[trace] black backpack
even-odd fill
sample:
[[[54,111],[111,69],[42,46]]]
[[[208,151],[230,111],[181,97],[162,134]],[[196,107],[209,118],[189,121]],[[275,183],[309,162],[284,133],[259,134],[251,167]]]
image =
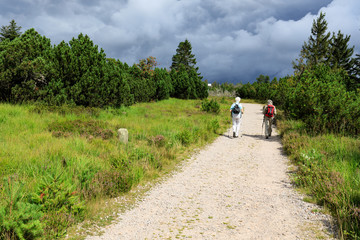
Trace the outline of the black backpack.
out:
[[[241,110],[238,104],[235,104],[235,105],[232,111],[234,114],[239,114]]]

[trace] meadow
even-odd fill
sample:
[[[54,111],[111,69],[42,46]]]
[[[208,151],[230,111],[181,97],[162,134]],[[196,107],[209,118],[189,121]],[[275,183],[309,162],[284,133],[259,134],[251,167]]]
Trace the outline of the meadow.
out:
[[[72,239],[81,239],[98,226],[106,225],[112,221],[118,212],[130,207],[141,194],[151,187],[152,183],[171,173],[179,164],[197,149],[211,142],[220,135],[227,131],[230,121],[228,109],[233,100],[232,98],[211,97],[204,100],[189,100],[171,99],[147,103],[139,103],[129,107],[101,109],[97,108],[64,106],[45,106],[40,104],[22,105],[0,104],[0,169],[2,178],[0,184],[0,239],[48,239],[63,238],[68,235]],[[333,134],[314,134],[308,131],[304,122],[287,119],[280,109],[277,124],[285,150],[292,162],[294,170],[292,176],[293,182],[305,195],[305,200],[325,206],[325,212],[333,215],[338,224],[340,237],[344,239],[359,239],[360,199],[360,142],[359,138]],[[118,128],[126,128],[129,133],[129,141],[126,145],[118,141],[117,132]],[[126,200],[121,202],[113,201],[119,197]]]
[[[25,105],[0,104],[0,169],[1,173],[0,194],[1,239],[32,239],[39,238],[50,239],[64,237],[70,227],[86,220],[96,219],[101,210],[104,199],[109,199],[128,192],[136,186],[145,182],[150,182],[172,171],[178,163],[194,150],[212,141],[227,129],[229,122],[228,108],[231,101],[210,101],[218,105],[218,115],[204,108],[204,103],[209,103],[209,101],[170,99],[157,102],[135,104],[129,107],[100,109],[96,108],[74,107],[65,105],[60,107],[35,104]],[[129,144],[121,143],[118,139],[117,132],[118,128],[126,128],[129,133]]]
[[[351,137],[338,134],[313,134],[307,130],[304,123],[300,121],[288,120],[283,120],[278,122],[278,129],[282,137],[282,142],[285,150],[295,167],[292,177],[294,183],[306,196],[304,200],[318,204],[324,207],[324,212],[333,216],[338,227],[340,239],[360,239],[360,139],[357,137]]]

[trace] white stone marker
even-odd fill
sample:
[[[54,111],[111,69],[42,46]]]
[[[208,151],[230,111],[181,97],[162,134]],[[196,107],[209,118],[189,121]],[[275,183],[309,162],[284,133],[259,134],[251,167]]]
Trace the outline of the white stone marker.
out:
[[[126,144],[128,143],[128,130],[124,128],[119,128],[117,132],[118,132],[118,137],[120,142],[122,142]]]

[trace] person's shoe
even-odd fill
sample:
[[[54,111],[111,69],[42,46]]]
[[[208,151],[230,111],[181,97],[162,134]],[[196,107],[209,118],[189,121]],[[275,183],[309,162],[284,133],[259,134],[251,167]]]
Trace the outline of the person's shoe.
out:
[[[233,132],[233,136],[235,139],[236,135],[235,137],[235,132]]]
[[[268,137],[270,136],[266,136],[266,139],[270,138]]]

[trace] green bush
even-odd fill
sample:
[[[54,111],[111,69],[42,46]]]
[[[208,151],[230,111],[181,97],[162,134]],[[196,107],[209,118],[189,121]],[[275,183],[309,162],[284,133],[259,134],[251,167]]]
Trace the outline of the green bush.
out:
[[[4,179],[4,186],[6,194],[5,202],[0,207],[0,239],[15,239],[28,240],[35,239],[42,236],[44,224],[41,223],[40,220],[43,214],[40,210],[40,208],[38,205],[28,202],[23,190],[24,184],[21,184],[9,177]]]
[[[171,94],[172,97],[183,99],[203,99],[208,97],[208,89],[206,83],[202,81],[200,76],[197,73],[195,69],[188,70],[182,63],[178,70],[173,69],[170,73],[171,78],[172,82],[173,90]]]
[[[275,105],[283,110],[286,116],[292,119],[298,120],[302,120],[306,125],[307,130],[315,134],[324,133],[328,133],[345,134],[355,136],[359,134],[360,130],[360,97],[358,92],[347,90],[346,82],[348,77],[343,69],[333,69],[326,65],[317,65],[304,71],[301,75],[291,76],[282,78],[278,81],[273,80],[271,83],[262,83],[256,82],[252,84],[245,84],[236,91],[239,96],[263,100],[272,99]]]
[[[220,105],[216,100],[212,99],[209,101],[208,99],[204,99],[201,104],[201,110],[206,112],[210,112],[215,114],[219,114],[220,110]]]
[[[154,70],[154,74],[153,79],[156,85],[156,94],[155,99],[161,100],[166,99],[167,99],[170,97],[170,93],[173,91],[172,87],[170,74],[168,73],[166,69],[161,69],[157,68]]]
[[[148,140],[150,144],[155,146],[158,147],[164,147],[166,142],[166,140],[164,136],[162,135],[156,135],[154,138],[154,136],[149,139]]]
[[[129,157],[130,161],[131,161],[135,163],[139,161],[141,161],[148,164],[152,167],[157,169],[162,167],[161,163],[158,160],[154,155],[155,154],[149,153],[146,149],[140,148],[135,148],[131,153]]]
[[[207,125],[207,130],[213,132],[213,133],[217,133],[217,131],[220,127],[220,125],[217,119],[212,119]]]
[[[47,104],[60,106],[65,104],[95,107],[113,107],[128,106],[134,103],[161,100],[173,97],[184,99],[203,99],[208,97],[208,91],[207,84],[202,79],[196,68],[189,68],[183,65],[169,73],[166,69],[155,68],[156,63],[145,64],[140,60],[141,64],[135,64],[131,67],[119,60],[106,58],[104,50],[99,48],[87,35],[79,34],[77,38],[73,38],[67,43],[63,41],[52,47],[50,40],[42,36],[33,29],[29,29],[25,33],[11,41],[5,40],[0,42],[0,101],[16,103],[31,102],[39,102]]]
[[[66,137],[75,134],[89,138],[96,137],[104,139],[111,139],[115,135],[113,130],[109,129],[106,123],[104,122],[92,120],[87,121],[77,120],[72,121],[56,122],[49,124],[49,131],[51,131],[55,137]]]
[[[156,91],[156,84],[152,78],[148,73],[144,76],[142,71],[134,64],[129,70],[129,80],[128,80],[130,88],[131,94],[132,94],[134,98],[134,102],[148,102],[155,99]]]
[[[92,196],[96,196],[103,195],[111,197],[119,196],[117,195],[120,193],[128,192],[135,183],[133,177],[130,173],[132,171],[133,167],[131,164],[126,165],[126,171],[118,168],[106,170],[101,170],[97,172],[91,182],[88,192],[90,192]]]
[[[177,138],[181,143],[182,144],[185,146],[189,145],[193,141],[193,137],[190,131],[186,130],[185,130],[181,131],[181,132],[177,134]]]
[[[2,44],[2,51],[0,51],[0,101],[14,102],[35,101],[41,99],[44,93],[43,89],[47,84],[47,79],[52,78],[53,72],[52,73],[51,54],[52,48],[50,40],[40,35],[33,29],[29,29],[19,37],[10,42],[6,41]]]
[[[58,173],[49,173],[42,178],[38,186],[37,192],[32,195],[32,202],[40,206],[41,210],[45,214],[41,217],[44,224],[45,235],[52,238],[63,237],[68,227],[78,222],[83,218],[84,206],[83,202],[81,201],[75,185],[72,184],[64,173],[64,172]]]

